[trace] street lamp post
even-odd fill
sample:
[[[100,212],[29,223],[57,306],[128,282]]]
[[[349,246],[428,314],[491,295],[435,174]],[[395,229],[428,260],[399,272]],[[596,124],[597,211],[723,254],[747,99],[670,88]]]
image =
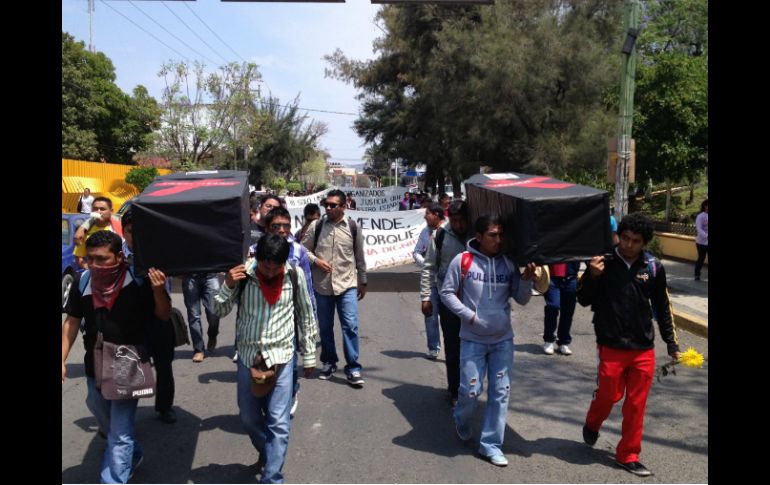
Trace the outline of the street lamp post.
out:
[[[636,55],[635,42],[639,32],[640,5],[638,0],[626,0],[625,5],[624,23],[626,38],[622,50],[621,84],[619,106],[619,121],[616,174],[615,181],[615,217],[619,222],[628,211],[628,189],[630,172],[629,168],[631,156],[631,141],[633,114],[635,81]]]

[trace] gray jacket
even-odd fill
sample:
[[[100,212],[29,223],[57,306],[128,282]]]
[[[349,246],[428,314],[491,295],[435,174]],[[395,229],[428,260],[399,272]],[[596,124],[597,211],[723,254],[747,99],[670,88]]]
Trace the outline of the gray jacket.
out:
[[[478,241],[472,240],[468,245],[468,251],[472,254],[473,259],[465,278],[461,283],[461,255],[456,256],[450,264],[443,286],[438,290],[441,300],[461,321],[459,338],[483,344],[492,344],[513,338],[513,332],[511,324],[511,309],[509,298],[513,297],[515,301],[524,306],[531,298],[532,281],[523,281],[517,267],[502,253],[494,257],[489,257],[478,251]],[[457,297],[457,293],[462,284],[462,301]]]
[[[420,289],[421,301],[430,301],[431,287],[435,286],[440,289],[443,283],[449,265],[453,258],[465,250],[466,243],[467,239],[459,236],[452,230],[451,225],[447,222],[441,229],[446,232],[440,253],[441,261],[436,261],[437,256],[436,245],[436,233],[430,240],[427,252],[425,256],[420,278]]]

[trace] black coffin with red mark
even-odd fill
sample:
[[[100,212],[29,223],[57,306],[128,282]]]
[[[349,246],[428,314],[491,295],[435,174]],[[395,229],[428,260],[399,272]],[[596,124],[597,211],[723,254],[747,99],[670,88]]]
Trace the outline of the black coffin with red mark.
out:
[[[609,195],[606,191],[552,179],[548,177],[513,173],[499,174],[478,174],[466,180],[465,184],[472,224],[481,214],[498,214],[503,218],[505,225],[505,241],[506,253],[521,267],[531,260],[541,265],[559,262],[586,260],[610,251],[612,247],[609,213]]]
[[[134,261],[139,274],[145,274],[148,267],[156,267],[169,276],[195,272],[224,272],[244,261],[249,245],[249,208],[247,171],[204,171],[177,173],[158,177],[131,203],[134,223]]]

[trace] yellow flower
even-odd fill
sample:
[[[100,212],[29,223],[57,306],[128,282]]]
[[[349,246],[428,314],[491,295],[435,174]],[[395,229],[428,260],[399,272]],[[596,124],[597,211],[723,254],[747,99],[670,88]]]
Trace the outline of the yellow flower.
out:
[[[699,353],[693,348],[689,347],[686,352],[680,355],[679,362],[683,364],[687,367],[696,367],[701,368],[703,364],[704,360],[703,355]]]

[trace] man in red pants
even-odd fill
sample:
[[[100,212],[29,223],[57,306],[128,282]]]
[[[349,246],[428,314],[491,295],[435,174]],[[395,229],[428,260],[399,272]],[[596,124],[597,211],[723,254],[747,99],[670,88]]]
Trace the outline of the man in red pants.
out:
[[[648,476],[652,473],[639,461],[645,408],[655,369],[653,310],[657,318],[661,336],[667,345],[667,352],[674,359],[678,359],[680,354],[668,295],[665,270],[661,263],[642,249],[653,237],[653,223],[644,215],[636,213],[625,216],[618,228],[619,241],[610,257],[598,256],[592,258],[589,267],[579,282],[577,292],[578,302],[583,306],[591,305],[599,355],[598,383],[583,429],[583,440],[592,447],[596,443],[601,425],[609,415],[614,404],[626,396],[623,406],[622,436],[616,450],[616,464],[639,476]]]

